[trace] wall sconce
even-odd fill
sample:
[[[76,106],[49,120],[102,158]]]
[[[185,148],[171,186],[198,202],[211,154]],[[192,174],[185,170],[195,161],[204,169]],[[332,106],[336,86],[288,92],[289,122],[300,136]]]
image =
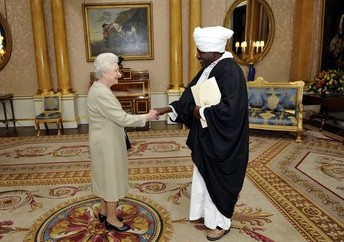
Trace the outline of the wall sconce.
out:
[[[254,63],[260,62],[263,57],[262,53],[264,49],[265,43],[264,41],[258,41],[250,41],[250,48],[248,48],[247,40],[240,43],[238,42],[235,43],[235,54],[240,57],[243,61],[249,65],[248,80],[249,81],[253,81],[255,78],[255,72]],[[241,48],[241,52],[239,55],[238,50],[240,48]]]

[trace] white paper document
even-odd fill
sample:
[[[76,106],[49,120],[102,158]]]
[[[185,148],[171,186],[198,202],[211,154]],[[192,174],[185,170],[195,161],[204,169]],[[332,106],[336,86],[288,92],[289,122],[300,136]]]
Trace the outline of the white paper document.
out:
[[[202,82],[201,83],[191,87],[191,89],[196,105],[197,105],[204,108],[207,107],[218,104],[220,102],[221,98],[221,93],[217,84],[216,80],[213,76],[212,78],[206,80]],[[207,124],[205,120],[201,119],[200,120],[203,128],[207,127]]]

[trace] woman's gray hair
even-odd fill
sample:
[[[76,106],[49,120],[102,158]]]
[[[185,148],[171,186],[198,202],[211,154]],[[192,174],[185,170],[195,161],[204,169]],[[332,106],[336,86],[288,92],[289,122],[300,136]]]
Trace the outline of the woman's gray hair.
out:
[[[118,63],[118,58],[115,54],[111,53],[102,53],[97,56],[94,62],[94,73],[97,79],[100,79],[104,74],[105,73],[112,70],[115,63]]]

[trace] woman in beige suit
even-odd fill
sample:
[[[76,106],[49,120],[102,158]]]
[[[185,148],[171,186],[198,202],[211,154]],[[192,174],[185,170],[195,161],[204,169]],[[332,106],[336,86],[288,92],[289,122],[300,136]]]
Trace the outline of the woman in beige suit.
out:
[[[122,222],[122,218],[117,218],[116,211],[119,199],[125,197],[128,191],[128,174],[127,151],[125,137],[124,127],[145,126],[146,121],[158,119],[157,112],[153,110],[146,114],[138,115],[132,115],[125,112],[122,108],[120,103],[110,89],[112,85],[116,84],[121,76],[118,65],[118,57],[111,53],[103,53],[96,57],[94,64],[94,70],[97,80],[92,85],[89,91],[87,99],[87,103],[89,119],[89,139],[91,159],[92,182],[92,189],[93,193],[101,198],[101,207],[99,217],[100,221],[105,223],[107,229],[121,232],[129,230],[130,226]]]

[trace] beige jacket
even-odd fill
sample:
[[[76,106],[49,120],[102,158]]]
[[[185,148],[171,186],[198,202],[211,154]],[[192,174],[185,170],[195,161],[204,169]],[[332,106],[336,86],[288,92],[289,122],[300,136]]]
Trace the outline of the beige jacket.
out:
[[[87,99],[87,103],[89,119],[89,140],[91,160],[92,184],[92,190],[95,195],[100,197],[109,202],[115,202],[124,197],[128,191],[128,171],[127,152],[124,133],[124,127],[140,127],[145,126],[146,122],[144,115],[131,115],[122,110],[121,104],[109,88],[105,85],[96,81],[92,85],[89,91]]]

